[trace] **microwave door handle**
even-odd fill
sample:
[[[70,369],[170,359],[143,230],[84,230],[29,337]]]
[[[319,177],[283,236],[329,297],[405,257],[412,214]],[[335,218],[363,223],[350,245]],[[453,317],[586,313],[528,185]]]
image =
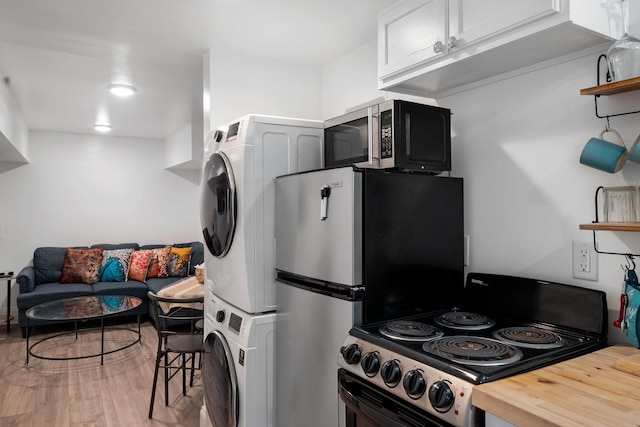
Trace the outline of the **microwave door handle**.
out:
[[[368,107],[367,134],[368,132],[368,164],[373,166],[373,111],[373,107]]]

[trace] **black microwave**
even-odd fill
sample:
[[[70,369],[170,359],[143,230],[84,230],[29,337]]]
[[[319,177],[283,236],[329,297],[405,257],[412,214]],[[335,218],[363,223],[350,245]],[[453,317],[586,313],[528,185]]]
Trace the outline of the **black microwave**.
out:
[[[325,121],[324,126],[324,167],[342,166],[353,164],[359,167],[383,169],[403,169],[437,174],[451,170],[451,114],[450,109],[400,100],[389,100]]]

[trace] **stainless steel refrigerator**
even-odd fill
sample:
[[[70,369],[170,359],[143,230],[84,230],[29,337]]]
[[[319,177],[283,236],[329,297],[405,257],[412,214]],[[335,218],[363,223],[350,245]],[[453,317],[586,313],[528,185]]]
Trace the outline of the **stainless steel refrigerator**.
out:
[[[276,290],[278,310],[276,324],[276,422],[279,427],[323,427],[345,425],[344,407],[338,396],[337,375],[337,357],[339,348],[352,326],[423,313],[459,301],[457,293],[463,286],[463,179],[394,171],[362,169],[346,166],[283,176],[276,178]]]

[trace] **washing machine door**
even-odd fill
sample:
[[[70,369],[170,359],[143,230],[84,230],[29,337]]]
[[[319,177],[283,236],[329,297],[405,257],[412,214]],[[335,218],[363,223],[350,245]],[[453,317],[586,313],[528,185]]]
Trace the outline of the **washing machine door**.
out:
[[[237,427],[239,410],[238,390],[236,373],[231,351],[223,335],[218,331],[212,331],[207,335],[204,345],[203,373],[204,381],[204,398],[210,421],[213,427]]]
[[[228,157],[222,152],[217,151],[212,154],[204,167],[202,180],[201,191],[200,217],[204,241],[211,254],[217,257],[224,257],[230,249],[233,239],[236,221],[236,187],[232,169]]]

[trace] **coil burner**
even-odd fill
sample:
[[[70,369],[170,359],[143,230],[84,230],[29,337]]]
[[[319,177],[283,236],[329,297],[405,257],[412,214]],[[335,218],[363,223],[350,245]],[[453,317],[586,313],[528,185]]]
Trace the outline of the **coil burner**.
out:
[[[450,336],[436,339],[423,344],[423,349],[428,353],[434,354],[455,362],[466,365],[487,366],[498,366],[507,365],[519,361],[523,355],[520,349],[499,341],[489,338],[466,336]]]
[[[490,328],[495,325],[495,321],[484,315],[470,312],[458,311],[453,311],[438,315],[434,319],[437,324],[451,329],[464,330],[482,330]]]
[[[404,320],[397,320],[395,321],[391,321],[380,327],[380,333],[392,339],[417,342],[426,341],[443,336],[445,334],[440,329],[434,326],[419,322]]]
[[[505,343],[521,347],[537,349],[549,349],[561,347],[565,345],[565,339],[554,332],[534,327],[507,327],[493,332],[493,337]]]

